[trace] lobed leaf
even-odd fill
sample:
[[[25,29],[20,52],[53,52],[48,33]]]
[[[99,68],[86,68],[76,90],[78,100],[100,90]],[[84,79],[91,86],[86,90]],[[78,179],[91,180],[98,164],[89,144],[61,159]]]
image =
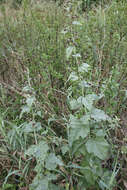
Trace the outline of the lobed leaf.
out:
[[[100,137],[96,137],[95,139],[89,139],[86,144],[87,151],[90,153],[92,153],[99,158],[103,160],[106,159],[107,155],[108,155],[109,145],[106,140],[102,137],[98,138]]]

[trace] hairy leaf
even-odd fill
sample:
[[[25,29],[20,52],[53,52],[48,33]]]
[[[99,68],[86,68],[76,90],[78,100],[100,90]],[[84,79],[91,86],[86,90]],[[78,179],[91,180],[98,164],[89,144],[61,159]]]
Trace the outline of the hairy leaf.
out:
[[[83,104],[90,112],[93,108],[93,104],[95,100],[98,100],[98,96],[95,94],[90,94],[84,97],[80,96],[77,101],[81,104]]]
[[[71,110],[75,110],[80,108],[81,104],[79,104],[79,102],[77,100],[74,99],[70,100],[69,104],[70,102],[70,108]]]
[[[83,63],[78,69],[79,72],[88,72],[90,66],[86,63]]]
[[[36,157],[36,159],[43,160],[46,158],[48,150],[49,150],[49,147],[45,141],[41,141],[38,145],[33,145],[27,150],[25,154],[27,154],[27,155]]]
[[[31,109],[30,108],[29,106],[25,105],[26,106],[22,106],[21,110],[22,108],[22,110],[19,117],[21,119],[24,113],[29,113]]]
[[[106,140],[102,137],[98,138],[100,137],[96,137],[95,139],[89,139],[86,144],[87,151],[90,153],[92,153],[99,158],[103,160],[107,157],[109,148],[109,145]]]
[[[78,76],[77,76],[76,72],[72,72],[69,77],[68,80],[75,81],[77,81],[78,80]]]
[[[69,150],[69,146],[67,145],[63,145],[61,148],[62,154],[65,155]]]
[[[94,108],[91,113],[91,117],[97,121],[102,121],[111,120],[109,116],[105,114],[106,113],[102,110]]]
[[[33,106],[32,105],[35,101],[36,100],[34,96],[29,96],[31,97],[27,97],[26,102],[29,107]]]
[[[87,117],[83,117],[79,119],[78,119],[73,116],[71,116],[70,121],[70,126],[69,124],[70,129],[69,138],[69,143],[71,147],[74,141],[79,139],[80,137],[84,138],[88,136],[86,135],[88,135],[90,130],[89,128],[89,124],[88,119]]]
[[[36,122],[36,123],[32,121],[30,122],[25,124],[24,127],[24,132],[27,133],[36,131],[40,131],[42,129],[41,124],[40,122]]]
[[[46,158],[46,162],[45,166],[48,170],[52,170],[56,169],[57,165],[63,166],[63,162],[57,157],[56,157],[54,153],[50,153],[48,156],[47,160]]]
[[[74,50],[75,48],[73,46],[69,46],[66,50],[66,56],[68,60]]]

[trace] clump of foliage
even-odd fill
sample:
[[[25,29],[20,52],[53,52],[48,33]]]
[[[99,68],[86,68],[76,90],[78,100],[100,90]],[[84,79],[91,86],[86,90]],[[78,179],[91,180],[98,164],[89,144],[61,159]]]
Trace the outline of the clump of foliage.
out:
[[[108,189],[112,190],[126,187],[126,176],[125,172],[126,154],[126,131],[125,126],[126,104],[127,93],[126,88],[126,76],[127,72],[126,63],[126,22],[127,18],[126,11],[127,3],[124,1],[118,2],[114,1],[108,3],[102,2],[85,12],[81,12],[83,2],[91,5],[93,1],[69,1],[56,3],[50,2],[43,2],[36,3],[24,0],[17,10],[12,11],[7,3],[2,8],[0,18],[0,56],[0,126],[1,146],[0,151],[3,155],[0,159],[2,179],[0,177],[1,184],[3,189],[27,188],[33,190],[55,190],[59,189],[68,190],[77,190]]]
[[[34,159],[35,165],[34,171],[36,172],[36,176],[30,185],[30,189],[42,189],[46,190],[51,189],[70,189],[87,189],[92,188],[96,189],[112,188],[115,184],[115,178],[116,168],[113,169],[113,164],[112,167],[113,171],[104,166],[102,169],[102,161],[110,157],[112,150],[109,146],[109,142],[104,138],[109,136],[107,132],[112,127],[114,123],[111,118],[107,115],[102,110],[95,108],[95,102],[102,98],[103,94],[97,95],[91,92],[93,86],[90,81],[85,81],[89,67],[85,62],[78,67],[78,73],[74,72],[71,73],[68,80],[69,83],[67,101],[70,108],[69,115],[63,118],[63,126],[65,128],[60,136],[58,132],[52,129],[52,123],[58,119],[54,118],[49,118],[48,123],[44,123],[41,121],[43,117],[41,109],[39,109],[38,103],[33,90],[30,85],[23,88],[23,92],[25,93],[26,104],[23,105],[19,116],[19,120],[23,119],[23,122],[18,126],[12,125],[6,137],[12,149],[23,152],[21,156],[22,162],[25,161],[22,175],[25,175],[29,165]],[[9,125],[2,121],[3,125]],[[66,184],[62,184],[64,180]],[[15,173],[19,172],[17,169]],[[8,175],[5,181],[7,181]]]

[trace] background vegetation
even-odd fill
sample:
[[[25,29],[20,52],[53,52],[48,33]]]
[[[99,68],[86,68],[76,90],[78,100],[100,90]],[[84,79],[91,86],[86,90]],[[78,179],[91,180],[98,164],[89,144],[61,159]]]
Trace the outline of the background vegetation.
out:
[[[0,185],[2,190],[28,190],[123,190],[127,188],[127,109],[127,105],[126,101],[127,97],[127,32],[127,4],[126,0],[121,1],[87,0],[74,0],[70,1],[64,0],[53,1],[15,0],[10,1],[2,0],[0,6],[0,156]]]

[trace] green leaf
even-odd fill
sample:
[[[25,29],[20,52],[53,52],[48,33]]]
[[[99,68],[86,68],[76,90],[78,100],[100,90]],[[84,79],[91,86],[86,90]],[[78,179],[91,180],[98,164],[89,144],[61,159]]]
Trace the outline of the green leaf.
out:
[[[100,99],[98,95],[97,97],[97,95],[93,93],[94,94],[89,94],[85,97],[88,99],[92,101],[96,101]]]
[[[33,106],[32,105],[35,101],[36,100],[34,96],[30,96],[32,97],[27,97],[26,102],[29,107]]]
[[[69,105],[70,103],[70,108],[71,110],[75,110],[80,108],[81,104],[79,104],[77,100],[73,99],[71,101],[70,99]]]
[[[37,175],[34,179],[31,185],[30,186],[30,190],[49,190],[48,185],[49,185],[49,181],[47,176],[39,175]]]
[[[77,25],[81,26],[82,24],[78,21],[73,21],[72,23],[73,25]]]
[[[90,66],[86,63],[84,63],[78,68],[78,72],[88,72]]]
[[[88,122],[89,118],[87,117],[83,117],[79,119],[78,119],[73,116],[70,117],[70,122],[69,126],[70,130],[69,135],[69,143],[71,147],[73,143],[73,142],[77,140],[81,137],[84,139],[89,134],[90,130],[89,125],[89,120]]]
[[[22,90],[23,92],[27,92],[32,90],[31,89],[29,86],[25,86]]]
[[[92,110],[93,106],[93,100],[88,97],[83,98],[85,97],[83,97],[82,99],[82,103],[90,112]]]
[[[27,133],[36,131],[40,131],[42,128],[41,123],[40,122],[36,122],[36,123],[32,121],[30,122],[25,124],[24,127],[24,132]]]
[[[126,146],[122,146],[121,149],[121,153],[123,154],[127,154],[127,144]]]
[[[57,165],[62,166],[63,166],[63,162],[57,157],[56,157],[54,153],[50,153],[48,156],[47,160],[46,158],[46,162],[45,166],[48,170],[52,170],[56,169]]]
[[[95,139],[89,139],[86,144],[87,151],[90,153],[92,153],[99,158],[103,160],[107,157],[109,148],[109,145],[106,140],[102,137],[98,138],[100,137],[96,137]]]
[[[96,136],[101,137],[105,137],[105,135],[106,135],[104,130],[100,129],[101,130],[97,130],[96,135]]]
[[[99,99],[97,95],[95,94],[90,94],[84,97],[81,96],[77,99],[78,103],[83,104],[90,112],[93,108],[93,105],[94,101]]]
[[[84,80],[82,80],[79,84],[82,88],[86,87],[87,88],[91,87],[91,84]]]
[[[87,167],[86,166],[86,170],[82,170],[83,175],[84,173],[84,177],[86,180],[88,185],[93,186],[94,186],[96,181],[97,181],[97,177],[99,177],[93,173],[91,168]],[[87,168],[88,168],[88,169],[87,170]]]
[[[91,113],[91,117],[97,121],[102,121],[111,120],[111,118],[107,115],[106,115],[104,111],[99,109],[94,108]]]
[[[24,105],[26,106],[22,106],[21,110],[22,108],[22,110],[19,117],[21,119],[24,113],[29,113],[31,109],[29,108],[31,107]]]
[[[4,148],[0,147],[0,152],[5,153],[7,152]]]
[[[66,49],[66,56],[67,60],[68,60],[75,48],[76,47],[70,46]]]
[[[37,161],[38,159],[43,161],[46,157],[47,155],[47,153],[49,149],[49,147],[45,141],[41,141],[38,145],[33,145],[24,153],[30,156],[32,156],[36,157]]]
[[[78,76],[77,76],[76,72],[72,72],[69,77],[68,80],[69,82],[69,80],[73,81],[77,81],[78,80]]]
[[[65,155],[69,150],[69,146],[67,145],[63,145],[61,148],[62,154]]]
[[[82,56],[78,53],[73,55],[72,56],[76,58],[80,58]]]
[[[49,181],[48,183],[47,179],[43,179],[39,181],[41,182],[38,184],[38,186],[34,189],[37,190],[48,190],[48,185]]]
[[[63,190],[63,188],[59,188],[58,186],[51,183],[49,185],[49,190]]]
[[[39,110],[36,114],[41,117],[42,117],[42,112],[40,111]]]
[[[69,32],[65,29],[64,28],[61,32],[61,34],[65,34],[64,35]]]

